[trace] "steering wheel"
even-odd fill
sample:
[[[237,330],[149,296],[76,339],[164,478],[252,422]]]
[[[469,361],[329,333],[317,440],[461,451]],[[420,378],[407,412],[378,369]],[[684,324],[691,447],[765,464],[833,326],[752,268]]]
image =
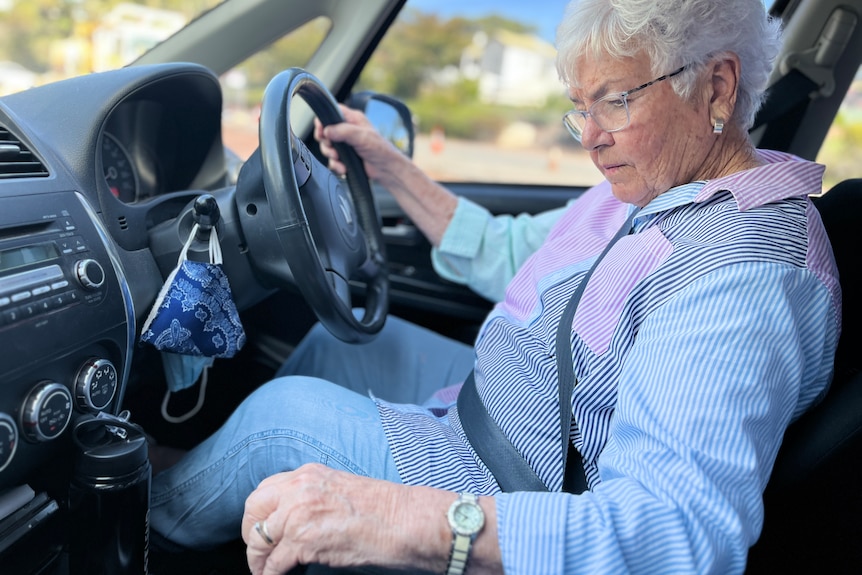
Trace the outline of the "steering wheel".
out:
[[[323,325],[337,338],[352,343],[370,341],[384,325],[388,309],[388,277],[381,223],[362,161],[352,148],[344,144],[334,145],[347,169],[346,183],[318,161],[292,130],[290,120],[291,103],[296,94],[304,100],[325,126],[344,120],[335,100],[320,80],[302,69],[292,68],[275,75],[266,88],[261,107],[259,131],[263,186],[283,258],[289,264],[279,280],[295,284]],[[350,280],[366,283],[364,313],[360,320],[352,311]]]

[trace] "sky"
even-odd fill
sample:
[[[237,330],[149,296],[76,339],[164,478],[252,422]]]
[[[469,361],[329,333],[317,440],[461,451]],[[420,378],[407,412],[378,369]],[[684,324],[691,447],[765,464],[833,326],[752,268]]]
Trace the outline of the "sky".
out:
[[[568,0],[408,0],[407,5],[418,8],[425,12],[437,13],[444,17],[461,16],[471,18],[492,13],[496,13],[516,21],[533,23],[537,28],[539,35],[553,44],[555,35],[556,26],[562,18]],[[536,9],[539,4],[541,9]]]
[[[554,44],[556,27],[562,18],[568,0],[408,0],[407,5],[419,8],[425,12],[437,13],[445,17],[450,17],[458,15],[470,18],[496,12],[511,19],[524,22],[534,22],[541,37]],[[774,0],[763,0],[764,5],[768,7],[772,4]]]

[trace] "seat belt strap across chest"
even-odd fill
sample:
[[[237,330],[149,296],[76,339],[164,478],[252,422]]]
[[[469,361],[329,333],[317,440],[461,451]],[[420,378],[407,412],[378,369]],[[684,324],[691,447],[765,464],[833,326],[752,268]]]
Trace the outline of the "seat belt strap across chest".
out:
[[[521,491],[548,491],[547,487],[489,414],[478,393],[472,370],[464,382],[457,400],[459,418],[468,440],[479,457],[493,475],[504,492]],[[562,315],[556,336],[556,357],[558,372],[560,423],[562,444],[562,457],[564,473],[563,490],[572,493],[582,493],[587,487],[582,459],[568,438],[572,420],[571,396],[576,382],[574,376],[571,349],[571,327],[575,311],[592,273],[614,244],[631,231],[634,218],[640,210],[635,210],[627,219],[593,264],[573,293]]]

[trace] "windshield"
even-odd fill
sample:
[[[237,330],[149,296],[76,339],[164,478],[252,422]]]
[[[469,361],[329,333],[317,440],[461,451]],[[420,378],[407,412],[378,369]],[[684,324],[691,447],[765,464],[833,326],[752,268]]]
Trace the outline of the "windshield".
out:
[[[0,0],[0,96],[70,77],[118,68],[130,63],[151,47],[168,37],[204,12],[219,4],[223,0]]]

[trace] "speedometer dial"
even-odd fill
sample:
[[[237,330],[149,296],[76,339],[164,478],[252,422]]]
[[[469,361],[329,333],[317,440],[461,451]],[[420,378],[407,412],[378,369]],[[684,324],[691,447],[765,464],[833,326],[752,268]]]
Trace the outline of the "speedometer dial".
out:
[[[139,184],[137,175],[129,154],[118,140],[112,135],[105,133],[102,142],[102,160],[105,179],[112,194],[124,203],[130,203],[136,201],[138,197]]]

